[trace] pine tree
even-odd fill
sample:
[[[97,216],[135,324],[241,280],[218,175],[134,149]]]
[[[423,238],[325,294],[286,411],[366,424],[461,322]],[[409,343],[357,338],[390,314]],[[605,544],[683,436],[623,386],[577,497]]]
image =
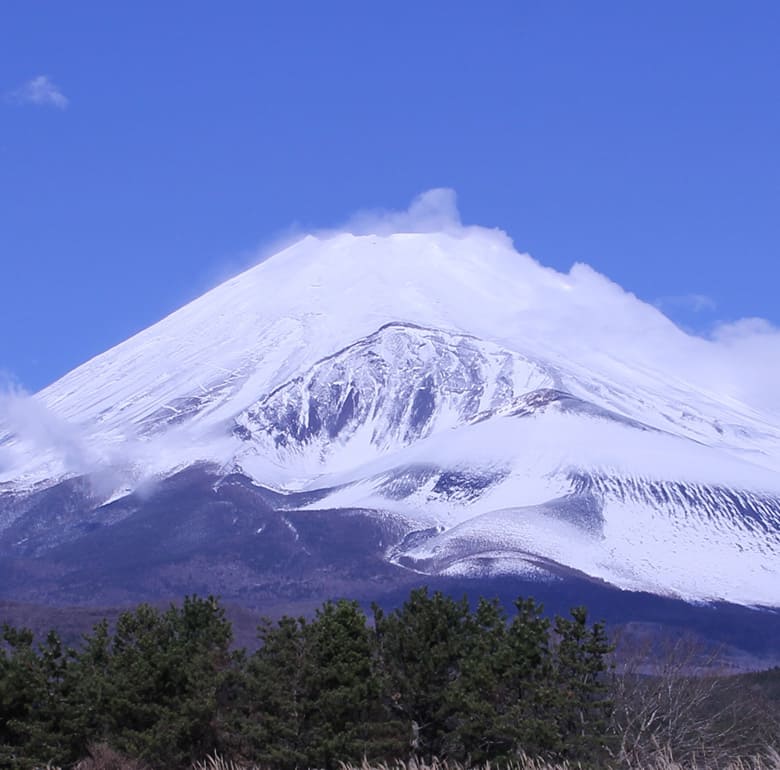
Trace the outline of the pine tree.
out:
[[[373,755],[377,749],[373,742],[379,737],[374,728],[383,721],[378,684],[373,667],[372,638],[366,624],[366,619],[357,602],[328,602],[318,611],[314,620],[306,628],[305,690],[306,698],[306,728],[309,766],[334,768],[341,762],[360,762],[362,757]]]
[[[71,738],[66,728],[68,709],[65,692],[70,652],[64,649],[58,634],[52,630],[36,650],[32,632],[27,629],[17,630],[5,625],[2,638],[6,649],[0,650],[0,764],[13,768],[23,768],[46,763],[68,761],[72,757]]]
[[[231,665],[229,646],[232,632],[223,610],[213,598],[186,597],[180,609],[172,605],[164,614],[149,605],[141,605],[133,612],[123,613],[118,619],[106,671],[105,694],[105,730],[110,744],[123,753],[160,767],[178,766],[191,763],[218,748],[218,694]]]
[[[106,741],[109,735],[107,692],[110,687],[109,665],[111,658],[111,638],[107,621],[103,620],[95,625],[91,633],[84,636],[80,649],[72,655],[72,661],[66,672],[67,683],[65,696],[67,707],[64,727],[71,739],[71,754],[73,758],[85,757],[89,745]]]
[[[304,731],[305,711],[304,673],[306,650],[305,619],[285,616],[275,624],[264,618],[257,630],[262,646],[248,659],[242,704],[238,716],[241,736],[240,749],[242,753],[261,765],[279,768],[294,768],[304,764],[306,747]]]
[[[562,741],[561,756],[587,762],[595,762],[603,758],[610,741],[608,733],[612,704],[609,694],[609,686],[605,675],[608,669],[607,656],[613,649],[608,640],[603,623],[596,623],[589,627],[587,623],[587,612],[583,606],[571,609],[571,618],[556,617],[555,630],[558,640],[556,651],[554,679],[558,690],[557,721]]]
[[[452,750],[459,760],[469,758],[476,763],[505,759],[510,756],[513,748],[512,737],[505,718],[512,701],[512,687],[506,676],[512,664],[506,615],[497,600],[481,600],[467,622],[467,638],[460,667],[460,673],[452,687],[456,718],[452,734],[458,745]]]
[[[508,629],[508,644],[510,651],[510,661],[506,673],[505,680],[511,693],[509,706],[502,720],[507,733],[511,735],[514,754],[523,753],[533,756],[554,756],[559,747],[559,739],[554,715],[555,705],[555,687],[552,681],[552,653],[550,635],[550,621],[543,613],[543,606],[530,599],[520,597],[515,602],[516,612]]]
[[[454,729],[458,722],[460,697],[455,684],[460,676],[462,663],[468,643],[469,606],[465,598],[458,602],[439,592],[429,595],[426,587],[413,591],[403,607],[385,615],[375,606],[375,624],[379,646],[380,666],[387,702],[391,712],[407,724],[411,753],[429,759],[435,756],[442,758],[457,758],[459,751]]]

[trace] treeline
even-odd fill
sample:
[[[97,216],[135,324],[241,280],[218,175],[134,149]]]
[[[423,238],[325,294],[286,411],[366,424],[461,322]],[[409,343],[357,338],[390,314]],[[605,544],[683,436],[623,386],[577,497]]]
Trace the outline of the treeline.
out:
[[[609,646],[601,624],[589,625],[581,608],[551,623],[532,600],[517,601],[515,615],[509,620],[496,602],[481,601],[477,607],[423,589],[413,592],[403,606],[387,615],[377,608],[371,624],[354,601],[324,603],[312,620],[288,617],[259,627],[261,646],[254,654],[231,650],[231,628],[222,607],[213,599],[189,598],[163,612],[145,604],[120,616],[112,632],[104,621],[75,649],[65,649],[54,631],[38,646],[29,631],[4,628],[5,648],[0,659],[0,766],[25,768],[52,762],[64,766],[85,756],[89,744],[104,743],[122,753],[161,768],[184,767],[214,751],[277,768],[336,767],[340,761],[389,760],[410,755],[480,761],[511,756],[518,751],[554,757],[597,758],[605,749],[611,707],[603,678]]]
[[[4,627],[0,659],[0,767],[21,768],[71,764],[87,755],[90,746],[101,744],[155,768],[183,768],[214,753],[272,768],[336,768],[340,762],[388,762],[413,756],[474,763],[508,760],[521,754],[600,767],[618,762],[637,750],[638,740],[655,741],[645,728],[647,704],[654,697],[652,719],[663,721],[665,692],[690,690],[692,680],[683,670],[673,684],[630,673],[618,678],[608,664],[611,647],[601,623],[589,623],[584,608],[573,609],[569,617],[546,618],[535,601],[518,599],[509,618],[496,601],[481,600],[477,606],[423,589],[412,592],[403,606],[387,614],[375,607],[370,622],[355,601],[326,602],[311,620],[290,617],[260,624],[260,648],[254,653],[231,649],[231,626],[217,600],[192,597],[164,611],[145,605],[121,614],[113,628],[100,622],[77,649],[65,649],[55,631],[37,645],[30,631]]]

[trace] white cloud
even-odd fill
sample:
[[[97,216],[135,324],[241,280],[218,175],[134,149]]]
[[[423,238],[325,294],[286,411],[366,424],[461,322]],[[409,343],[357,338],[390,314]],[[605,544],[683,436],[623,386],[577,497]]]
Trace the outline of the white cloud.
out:
[[[438,189],[419,195],[405,212],[378,211],[358,213],[339,232],[383,235],[398,232],[445,232],[459,241],[448,244],[446,258],[473,260],[463,271],[442,272],[441,281],[458,301],[442,303],[442,326],[452,317],[468,331],[500,342],[529,341],[544,354],[557,348],[559,361],[579,367],[579,371],[605,371],[604,396],[610,398],[608,378],[614,374],[617,382],[629,371],[629,379],[672,391],[678,396],[681,413],[697,391],[727,405],[733,399],[765,412],[760,416],[770,427],[779,423],[769,412],[780,415],[780,329],[764,319],[750,318],[719,324],[708,335],[688,333],[670,320],[656,305],[645,302],[585,264],[577,263],[567,273],[554,270],[515,250],[508,236],[500,231],[462,225],[452,190]],[[13,393],[0,398],[0,434],[4,416],[7,430],[22,438],[31,456],[53,446],[68,468],[82,468],[106,464],[110,451],[123,456],[109,461],[146,467],[157,445],[153,442],[133,443],[126,438],[108,449],[103,443],[46,413],[39,402]],[[709,299],[699,294],[676,296],[694,308],[709,309]],[[379,298],[388,308],[407,307],[393,296]],[[323,275],[335,285],[344,277],[332,271]],[[460,272],[468,279],[466,289],[458,284]],[[182,433],[178,435],[183,447],[190,439]],[[376,253],[398,256],[398,252],[380,250]],[[172,447],[167,454],[178,456],[178,446]],[[7,453],[0,436],[0,454]],[[289,240],[296,240],[299,233],[290,233]],[[407,266],[415,267],[417,256]],[[479,262],[479,272],[470,269]]]
[[[11,94],[16,101],[39,106],[49,106],[64,110],[69,106],[69,100],[51,80],[48,75],[39,75],[26,82]]]
[[[688,293],[690,294],[666,296],[658,298],[653,304],[661,310],[670,309],[668,310],[681,309],[687,310],[697,313],[716,310],[717,304],[714,299],[706,295],[699,293]]]
[[[553,344],[560,339],[577,340],[582,349],[589,349],[667,374],[670,378],[691,384],[718,397],[737,400],[754,408],[780,413],[780,329],[764,319],[748,318],[720,323],[707,333],[696,333],[682,328],[666,314],[684,308],[696,313],[711,313],[718,308],[713,298],[697,292],[667,296],[653,302],[644,301],[585,264],[575,263],[567,274],[546,267],[531,257],[513,251],[516,259],[527,260],[527,291],[506,304],[509,316],[521,307],[530,325]],[[425,192],[417,197],[406,211],[370,211],[357,213],[338,231],[356,234],[387,235],[400,232],[444,232],[457,236],[480,232],[496,243],[512,244],[510,238],[502,231],[462,225],[454,190],[440,188]]]
[[[457,197],[454,190],[447,188],[435,188],[424,192],[414,199],[406,211],[379,210],[368,210],[360,211],[353,215],[338,231],[347,231],[357,235],[377,234],[382,235],[405,232],[410,233],[445,232],[453,233],[463,230],[457,205]]]
[[[764,318],[750,317],[731,322],[722,322],[716,326],[712,334],[713,339],[729,345],[740,344],[746,340],[759,341],[764,341],[776,338],[780,333],[780,329]]]
[[[13,379],[0,373],[0,478],[4,480],[23,478],[31,471],[34,479],[41,478],[41,469],[50,479],[73,474],[86,477],[94,494],[105,496],[132,477],[135,481],[133,464],[138,448],[131,440],[122,441],[119,445],[106,444],[99,435],[92,433],[83,426],[76,426],[56,414],[37,397],[28,393],[16,384]]]
[[[670,379],[687,382],[717,398],[735,399],[753,408],[780,415],[780,329],[763,318],[746,318],[718,323],[707,331],[696,332],[679,326],[664,313],[671,308],[646,303],[613,283],[611,293],[594,281],[587,287],[589,295],[585,300],[590,310],[576,321],[588,330],[599,317],[605,321],[599,343],[618,357],[626,356],[645,363],[657,371],[667,372]],[[687,306],[695,312],[712,312],[715,306],[708,298],[688,294]],[[599,275],[605,285],[608,280]]]
[[[736,397],[755,407],[771,409],[780,415],[780,328],[761,318],[744,318],[736,321],[719,323],[711,333],[711,344],[716,354],[715,359],[719,367],[722,380]]]
[[[8,384],[0,392],[0,439],[12,444],[5,446],[4,462],[8,463],[11,456],[10,446],[15,446],[16,453],[27,451],[31,454],[50,452],[61,458],[66,468],[87,469],[90,464],[85,440],[73,427],[50,411],[39,401],[14,385]]]

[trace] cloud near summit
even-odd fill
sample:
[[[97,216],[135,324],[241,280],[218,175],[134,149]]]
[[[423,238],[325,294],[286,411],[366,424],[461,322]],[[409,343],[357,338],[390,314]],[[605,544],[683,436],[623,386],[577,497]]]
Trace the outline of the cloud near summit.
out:
[[[686,410],[686,390],[708,394],[712,399],[727,403],[732,399],[780,418],[780,330],[764,319],[749,318],[720,323],[708,336],[694,335],[676,326],[659,308],[640,299],[588,265],[576,262],[568,272],[558,272],[515,250],[509,237],[501,231],[462,224],[454,191],[442,187],[419,195],[405,212],[379,211],[359,213],[338,230],[319,234],[326,238],[342,233],[388,235],[395,233],[444,233],[462,239],[465,249],[455,250],[462,259],[473,241],[476,250],[485,247],[501,256],[492,265],[498,269],[493,273],[484,273],[484,301],[491,305],[490,336],[503,337],[502,319],[507,321],[507,328],[522,329],[527,325],[544,346],[565,340],[567,350],[583,353],[581,363],[597,365],[607,359],[619,367],[634,368],[640,377],[646,373],[665,379],[678,394],[681,416]],[[0,466],[12,464],[13,446],[3,439],[3,433],[14,435],[36,454],[51,448],[72,471],[104,464],[95,454],[107,455],[108,449],[97,443],[95,438],[48,413],[38,399],[0,385]],[[127,467],[134,465],[136,456],[146,449],[126,439],[120,449]],[[468,318],[481,318],[485,311],[478,296]],[[772,431],[779,421],[767,415],[767,431]],[[512,274],[509,287],[500,285],[504,274]]]
[[[529,260],[538,269],[528,274],[546,275],[533,290],[537,295],[530,308],[537,311],[547,334],[572,336],[607,356],[623,356],[669,374],[684,387],[687,382],[719,398],[736,399],[750,406],[780,414],[780,330],[765,319],[751,318],[720,321],[708,334],[700,335],[681,329],[664,313],[664,309],[683,303],[699,311],[716,309],[713,299],[694,293],[674,295],[653,303],[642,300],[586,264],[576,262],[566,274],[544,266],[532,257],[518,253],[516,258]],[[458,236],[477,231],[497,242],[512,243],[505,231],[462,224],[455,190],[436,187],[417,196],[406,211],[371,210],[358,212],[341,227],[324,235],[347,232],[357,235],[441,232]],[[550,293],[547,288],[552,281],[567,291]]]
[[[410,233],[457,232],[463,229],[457,203],[457,196],[454,190],[447,188],[436,188],[423,192],[414,199],[407,210],[399,211],[377,209],[358,211],[338,230],[360,235],[374,234],[379,235],[390,235],[396,233]]]

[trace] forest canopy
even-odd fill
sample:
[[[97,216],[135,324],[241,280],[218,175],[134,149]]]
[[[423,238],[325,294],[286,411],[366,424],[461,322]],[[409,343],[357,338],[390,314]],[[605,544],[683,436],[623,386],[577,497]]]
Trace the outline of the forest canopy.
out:
[[[474,763],[505,762],[522,755],[594,766],[628,763],[659,747],[657,738],[674,717],[680,732],[712,726],[716,750],[757,750],[774,729],[766,718],[750,722],[748,732],[718,731],[732,701],[720,679],[681,716],[661,695],[674,690],[684,699],[695,680],[683,667],[676,669],[674,686],[626,667],[621,674],[611,664],[612,645],[602,623],[590,622],[584,607],[573,608],[569,616],[548,618],[533,599],[518,598],[509,614],[494,600],[481,599],[476,605],[422,588],[412,592],[403,605],[387,613],[376,607],[368,618],[356,601],[327,601],[309,618],[285,616],[275,621],[264,620],[258,628],[259,646],[255,652],[232,648],[232,629],[217,599],[191,597],[162,611],[145,603],[121,614],[113,626],[101,621],[76,648],[66,648],[54,630],[38,644],[29,630],[4,626],[0,654],[0,766],[19,769],[51,764],[66,766],[86,756],[92,746],[102,745],[153,768],[183,768],[213,753],[281,770],[303,767],[336,768],[343,762],[386,762],[413,757]],[[642,731],[642,710],[652,700],[655,722]]]

